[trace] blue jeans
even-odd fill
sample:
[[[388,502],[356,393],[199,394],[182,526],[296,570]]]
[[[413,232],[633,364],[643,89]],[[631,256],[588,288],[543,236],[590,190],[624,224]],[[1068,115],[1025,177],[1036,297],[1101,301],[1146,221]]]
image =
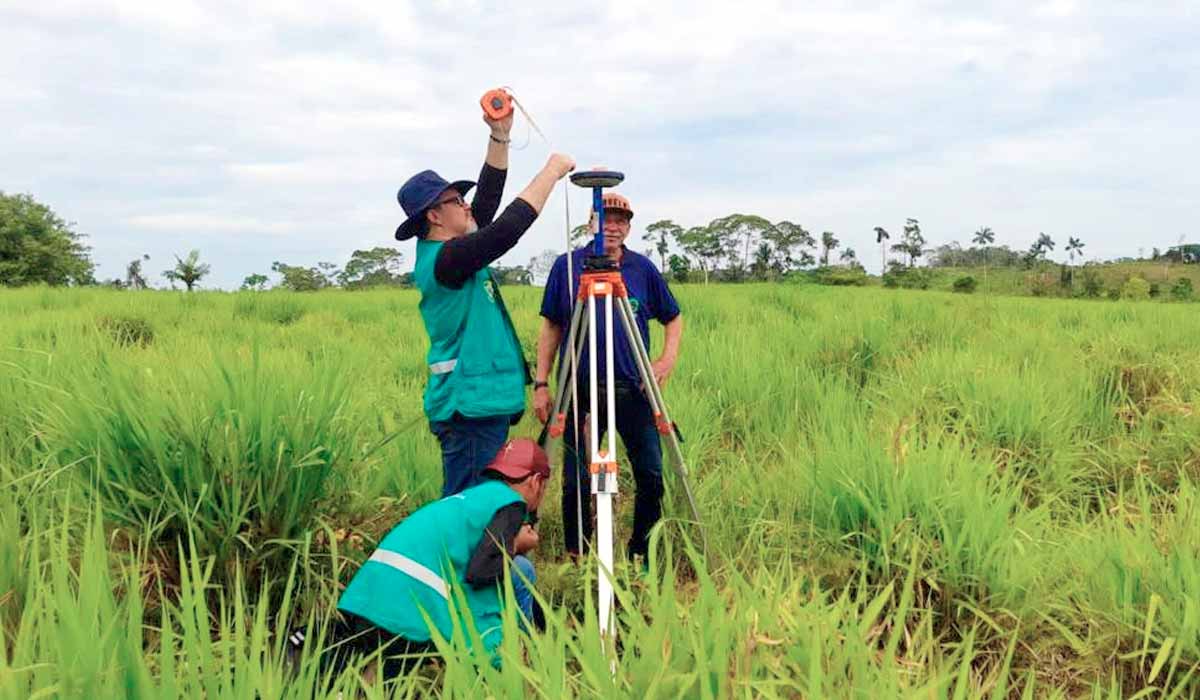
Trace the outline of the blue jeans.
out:
[[[460,492],[480,482],[483,469],[490,463],[502,447],[507,437],[510,424],[510,415],[478,418],[468,418],[456,414],[449,420],[429,423],[431,430],[441,444],[444,477],[443,498]]]
[[[664,492],[662,473],[663,460],[660,438],[649,401],[635,384],[618,380],[615,389],[616,428],[625,446],[633,473],[636,489],[632,535],[628,543],[628,554],[647,557],[650,531],[661,518],[661,504]],[[570,553],[581,553],[580,535],[577,531],[576,492],[579,497],[583,530],[582,540],[590,540],[592,534],[590,476],[588,470],[589,446],[582,438],[582,425],[579,431],[578,451],[580,459],[575,458],[576,431],[568,424],[564,439],[562,510],[566,551]],[[580,415],[581,421],[589,404],[585,386],[579,390]],[[599,398],[601,432],[597,439],[603,439],[606,427],[604,418],[605,400],[603,393]]]
[[[533,563],[526,556],[518,555],[512,558],[511,575],[515,601],[523,616],[519,621],[523,629],[528,629],[527,625],[534,621],[533,613],[534,599],[531,587],[536,581],[536,575]]]

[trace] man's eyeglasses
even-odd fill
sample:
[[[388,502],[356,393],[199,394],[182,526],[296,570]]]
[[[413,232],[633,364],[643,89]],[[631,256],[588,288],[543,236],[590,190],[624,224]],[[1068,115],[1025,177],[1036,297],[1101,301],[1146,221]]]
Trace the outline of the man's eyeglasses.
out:
[[[437,201],[434,205],[429,208],[435,209],[443,205],[452,203],[461,207],[466,205],[464,197],[460,194],[456,193],[454,196]]]

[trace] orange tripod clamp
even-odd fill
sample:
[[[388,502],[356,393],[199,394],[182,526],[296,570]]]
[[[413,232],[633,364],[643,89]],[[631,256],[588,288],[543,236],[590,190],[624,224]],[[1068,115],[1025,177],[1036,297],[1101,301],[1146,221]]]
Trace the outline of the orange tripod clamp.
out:
[[[614,293],[617,297],[627,297],[627,290],[620,272],[586,272],[581,275],[577,296],[581,301],[591,296],[607,296]]]
[[[507,91],[502,88],[496,88],[486,92],[480,99],[481,106],[485,114],[490,118],[494,120],[499,120],[507,117],[513,113],[513,98]]]

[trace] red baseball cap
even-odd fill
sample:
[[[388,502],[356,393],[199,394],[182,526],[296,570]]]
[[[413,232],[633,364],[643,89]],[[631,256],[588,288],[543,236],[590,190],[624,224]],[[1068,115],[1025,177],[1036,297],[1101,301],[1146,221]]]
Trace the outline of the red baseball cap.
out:
[[[539,474],[545,478],[549,478],[551,474],[547,455],[537,442],[529,438],[517,438],[509,441],[502,447],[493,460],[485,469],[496,472],[510,479],[519,480],[533,474]]]

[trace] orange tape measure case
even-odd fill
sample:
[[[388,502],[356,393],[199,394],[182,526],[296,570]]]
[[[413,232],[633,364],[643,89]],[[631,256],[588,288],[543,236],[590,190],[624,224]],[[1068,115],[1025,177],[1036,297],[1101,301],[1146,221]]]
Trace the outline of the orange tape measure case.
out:
[[[494,120],[499,120],[507,117],[513,113],[513,101],[512,97],[508,92],[501,88],[497,88],[488,91],[481,98],[480,103],[483,110],[488,117]]]

